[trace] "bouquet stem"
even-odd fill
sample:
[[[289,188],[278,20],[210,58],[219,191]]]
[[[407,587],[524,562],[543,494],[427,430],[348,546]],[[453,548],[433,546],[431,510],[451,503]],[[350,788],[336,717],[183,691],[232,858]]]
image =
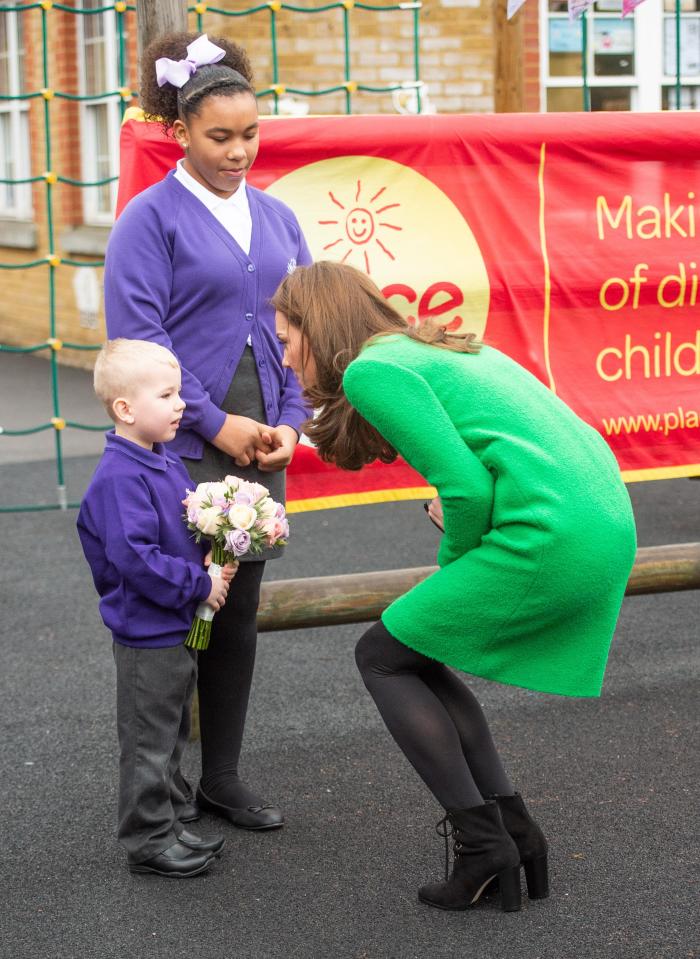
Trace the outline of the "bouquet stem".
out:
[[[210,644],[212,622],[215,612],[207,603],[201,602],[197,608],[194,620],[190,629],[184,645],[198,651],[206,650]],[[212,550],[211,563],[208,569],[209,576],[213,578],[220,576],[222,566],[229,562],[233,562],[235,558],[218,543],[212,542]]]

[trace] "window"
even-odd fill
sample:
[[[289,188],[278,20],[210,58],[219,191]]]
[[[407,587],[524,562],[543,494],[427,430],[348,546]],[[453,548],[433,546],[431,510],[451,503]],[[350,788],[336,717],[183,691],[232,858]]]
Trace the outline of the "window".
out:
[[[662,105],[663,109],[677,109],[676,77],[678,48],[680,50],[681,82],[680,89],[680,109],[697,109],[700,104],[700,8],[700,0],[681,0],[680,6],[681,12],[680,22],[678,30],[675,13],[676,7],[676,0],[663,0],[663,81]]]
[[[677,51],[681,50],[680,109],[700,109],[700,0],[680,0],[681,11],[680,32],[676,27],[676,0],[649,0],[637,7],[632,15],[621,18],[621,0],[597,0],[587,11],[586,69],[592,110],[645,110],[676,109],[677,98],[676,75]],[[541,0],[541,29],[543,110],[583,110],[583,81],[582,76],[584,48],[583,21],[568,21],[567,0]]]
[[[546,37],[541,49],[546,50],[545,77],[545,109],[549,111],[563,110],[572,111],[583,110],[583,60],[584,54],[592,110],[630,110],[636,106],[637,78],[636,34],[637,30],[636,15],[621,18],[621,0],[598,0],[587,12],[587,32],[584,43],[584,22],[580,20],[569,21],[567,0],[544,0],[545,10]]]
[[[118,169],[118,143],[120,123],[120,98],[116,96],[109,99],[81,101],[82,177],[84,181],[93,182],[116,176]],[[110,12],[79,15],[78,36],[81,48],[80,67],[80,92],[83,96],[103,94],[118,89],[117,45],[114,15]],[[92,225],[111,225],[116,201],[117,182],[82,189],[84,223]],[[83,0],[82,8],[87,10],[104,8],[103,0]]]
[[[27,100],[0,100],[0,178],[5,179],[27,178],[31,176],[29,140],[29,109]],[[25,93],[25,57],[22,16],[12,11],[0,12],[0,93],[4,96],[16,96]],[[31,188],[29,184],[0,184],[0,218],[31,220],[32,214]]]

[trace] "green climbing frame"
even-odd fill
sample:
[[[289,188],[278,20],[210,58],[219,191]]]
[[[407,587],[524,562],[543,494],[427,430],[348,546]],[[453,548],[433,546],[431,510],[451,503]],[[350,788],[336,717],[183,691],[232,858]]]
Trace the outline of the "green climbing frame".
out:
[[[55,272],[60,267],[103,267],[104,261],[74,260],[60,256],[56,249],[54,226],[54,190],[59,183],[79,188],[97,187],[116,181],[116,177],[92,181],[81,181],[63,176],[53,170],[50,112],[53,100],[96,101],[119,98],[122,117],[128,103],[136,94],[127,86],[128,73],[125,18],[128,11],[136,11],[133,4],[118,2],[95,8],[75,7],[49,0],[21,5],[0,5],[0,14],[13,13],[23,16],[40,11],[42,46],[42,89],[16,95],[0,95],[0,100],[28,100],[42,98],[46,171],[39,175],[0,180],[0,184],[17,185],[44,182],[47,231],[47,249],[44,256],[21,263],[0,262],[0,270],[17,270],[43,268],[48,269],[48,337],[42,342],[23,347],[0,344],[0,353],[30,353],[48,350],[50,354],[49,374],[51,379],[52,415],[48,421],[22,430],[13,430],[0,423],[0,442],[2,436],[26,436],[48,430],[54,430],[57,485],[57,498],[54,504],[22,504],[0,507],[0,512],[8,512],[76,508],[78,503],[68,501],[65,480],[62,432],[65,428],[104,431],[108,426],[96,427],[64,419],[61,415],[57,354],[61,349],[96,350],[100,347],[63,341],[57,337]],[[269,11],[273,82],[270,87],[258,92],[258,98],[273,97],[273,113],[279,113],[279,98],[285,94],[306,97],[314,97],[344,91],[346,112],[352,113],[352,95],[358,91],[379,94],[407,88],[414,89],[419,113],[421,108],[421,88],[419,58],[419,1],[378,6],[349,0],[312,7],[302,7],[274,0],[242,10],[231,11],[198,2],[187,10],[196,17],[196,30],[206,29],[205,15],[209,13],[227,17],[242,17]],[[116,23],[118,89],[79,95],[53,89],[49,69],[50,20],[53,10],[76,16],[91,16],[113,13]],[[279,77],[277,30],[277,18],[282,10],[312,15],[341,11],[344,31],[344,71],[342,83],[320,90],[286,87]],[[412,17],[414,80],[377,87],[356,83],[351,76],[351,16],[353,9],[384,13],[405,12]]]

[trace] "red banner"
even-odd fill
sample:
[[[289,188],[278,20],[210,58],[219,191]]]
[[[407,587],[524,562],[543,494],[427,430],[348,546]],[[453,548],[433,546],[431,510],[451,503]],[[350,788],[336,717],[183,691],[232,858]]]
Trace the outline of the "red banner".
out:
[[[432,315],[452,329],[470,329],[532,371],[608,440],[628,481],[700,474],[700,325],[698,321],[700,251],[695,252],[700,221],[700,138],[700,115],[692,114],[597,114],[382,116],[266,118],[262,125],[260,152],[249,181],[286,201],[296,212],[315,258],[342,260],[367,271],[410,323]],[[290,474],[290,496],[301,509],[388,498],[426,495],[424,482],[405,466],[367,468],[359,476],[307,465],[297,494]],[[174,142],[164,137],[158,126],[127,118],[123,128],[119,210],[131,196],[162,177],[182,154]]]

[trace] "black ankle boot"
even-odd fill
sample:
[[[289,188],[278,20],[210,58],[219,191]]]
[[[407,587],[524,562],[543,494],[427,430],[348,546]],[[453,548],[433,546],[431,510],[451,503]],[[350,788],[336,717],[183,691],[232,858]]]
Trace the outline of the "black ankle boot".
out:
[[[420,901],[435,907],[448,910],[462,910],[477,902],[482,892],[494,877],[498,877],[503,911],[518,911],[521,906],[520,879],[520,858],[516,845],[505,830],[497,802],[487,801],[484,805],[456,811],[448,811],[445,819],[439,825],[449,821],[454,839],[454,869],[449,879],[447,867],[445,881],[428,884],[420,888],[418,894]],[[449,835],[446,829],[441,835]]]
[[[526,877],[529,899],[540,899],[547,898],[549,894],[548,869],[548,862],[547,858],[548,848],[547,842],[541,829],[528,813],[521,795],[517,792],[511,796],[494,795],[489,798],[497,802],[505,828],[517,846]]]

